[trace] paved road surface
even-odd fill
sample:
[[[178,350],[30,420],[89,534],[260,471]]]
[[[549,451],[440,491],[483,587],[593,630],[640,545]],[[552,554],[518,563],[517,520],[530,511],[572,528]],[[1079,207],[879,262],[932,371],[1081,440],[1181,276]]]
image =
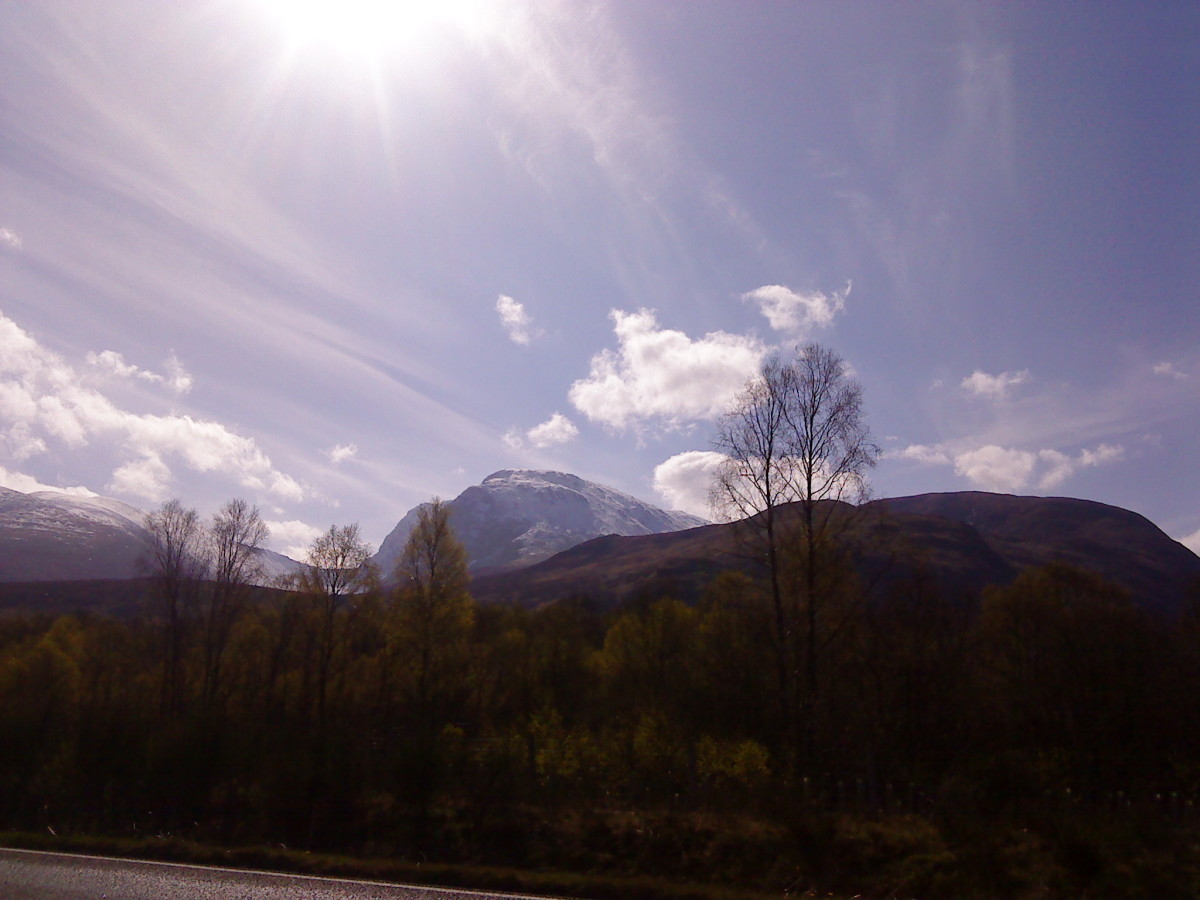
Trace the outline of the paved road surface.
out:
[[[4,900],[178,900],[501,900],[511,900],[514,895],[406,886],[161,863],[129,861],[95,857],[0,849],[0,897]]]

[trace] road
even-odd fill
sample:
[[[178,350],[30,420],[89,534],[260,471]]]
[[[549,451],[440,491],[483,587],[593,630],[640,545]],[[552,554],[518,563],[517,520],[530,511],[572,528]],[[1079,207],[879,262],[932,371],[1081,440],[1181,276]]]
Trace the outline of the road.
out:
[[[188,900],[513,900],[517,895],[500,894],[267,873],[261,872],[6,849],[0,849],[0,898],[7,900]]]

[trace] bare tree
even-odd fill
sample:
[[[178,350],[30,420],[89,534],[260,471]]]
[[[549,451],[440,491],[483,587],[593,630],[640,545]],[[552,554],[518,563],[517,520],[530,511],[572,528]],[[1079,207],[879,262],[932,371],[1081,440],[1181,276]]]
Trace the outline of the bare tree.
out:
[[[770,357],[720,422],[713,447],[727,457],[716,473],[712,490],[713,507],[725,517],[741,522],[741,533],[748,538],[767,569],[774,625],[777,678],[788,741],[795,745],[802,724],[811,729],[811,715],[819,689],[820,621],[831,589],[822,583],[836,554],[833,529],[846,518],[837,500],[857,504],[868,496],[866,474],[875,464],[880,452],[862,418],[862,390],[839,355],[815,343],[803,348],[793,361]]]
[[[318,723],[323,728],[325,723],[328,686],[337,640],[337,612],[349,596],[370,590],[377,582],[375,567],[371,564],[372,546],[362,539],[358,523],[332,527],[313,541],[305,558],[308,565],[299,575],[299,589],[315,600],[318,608],[319,624],[316,682]]]
[[[145,563],[155,579],[156,593],[162,617],[162,674],[161,703],[164,712],[176,711],[181,704],[183,687],[182,670],[184,634],[188,619],[192,616],[200,586],[208,571],[208,561],[199,517],[195,510],[184,508],[178,499],[170,499],[146,516],[144,524],[149,536],[148,556]]]
[[[209,709],[215,704],[221,688],[223,658],[234,626],[243,609],[250,589],[261,581],[263,572],[260,552],[270,534],[257,508],[239,498],[228,500],[212,518],[207,534],[211,582],[208,586],[203,625],[203,698]]]

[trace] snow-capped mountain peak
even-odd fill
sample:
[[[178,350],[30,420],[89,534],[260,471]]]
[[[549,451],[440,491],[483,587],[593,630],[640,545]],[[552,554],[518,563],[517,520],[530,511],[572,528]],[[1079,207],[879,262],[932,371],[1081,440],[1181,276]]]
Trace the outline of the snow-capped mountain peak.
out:
[[[449,503],[452,524],[466,547],[472,570],[529,565],[586,540],[606,534],[633,535],[677,531],[706,524],[702,519],[685,513],[663,510],[616,489],[567,473],[538,470],[499,470],[465,491]],[[385,575],[391,572],[419,515],[420,506],[409,511],[384,541],[374,559]]]

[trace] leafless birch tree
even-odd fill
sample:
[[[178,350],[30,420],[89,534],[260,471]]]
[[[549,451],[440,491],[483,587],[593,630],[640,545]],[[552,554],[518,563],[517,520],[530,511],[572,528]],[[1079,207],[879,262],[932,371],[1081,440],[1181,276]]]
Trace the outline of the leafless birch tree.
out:
[[[880,452],[862,418],[862,390],[838,354],[814,343],[803,348],[793,361],[770,357],[720,422],[713,446],[726,457],[713,482],[713,508],[725,518],[740,522],[740,530],[761,560],[767,573],[775,632],[776,671],[787,742],[797,751],[801,728],[808,729],[819,688],[820,622],[830,590],[823,582],[834,554],[832,527],[845,512],[835,500],[856,504],[867,497],[866,473],[875,465]]]

